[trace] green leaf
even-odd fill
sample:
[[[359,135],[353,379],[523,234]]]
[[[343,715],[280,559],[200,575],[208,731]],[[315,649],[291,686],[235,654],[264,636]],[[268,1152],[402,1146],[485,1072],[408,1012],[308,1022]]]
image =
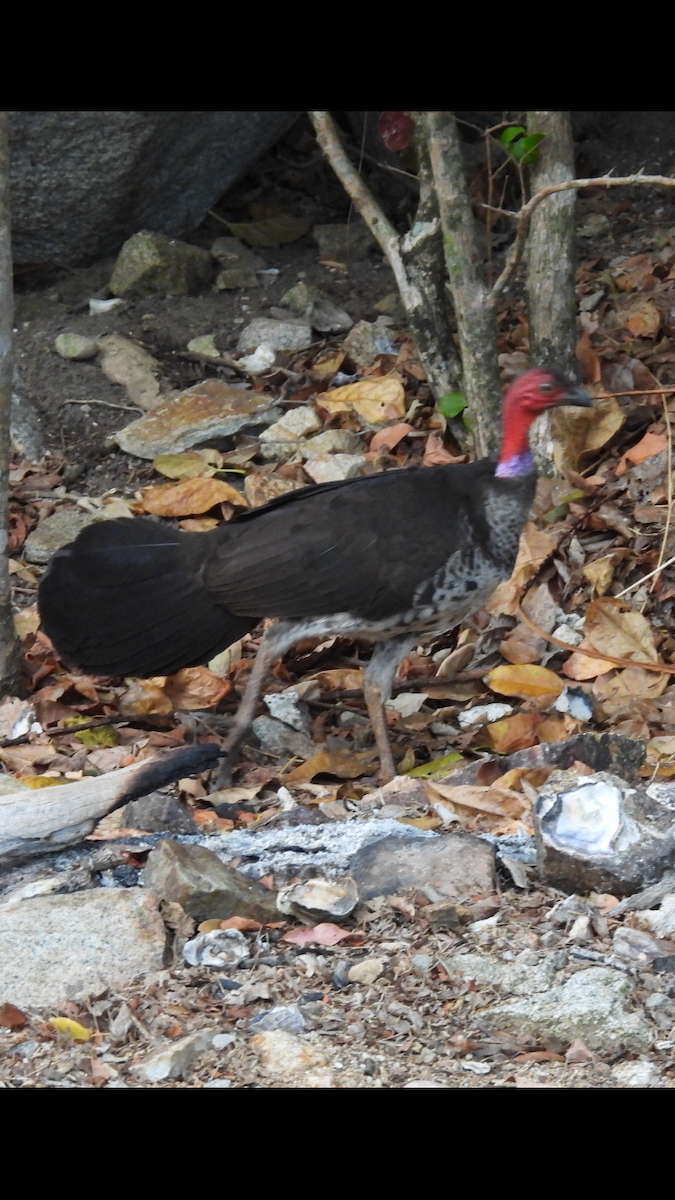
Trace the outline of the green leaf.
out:
[[[414,768],[406,773],[408,776],[420,778],[429,778],[439,775],[444,775],[452,765],[462,760],[462,756],[459,752],[454,752],[445,756],[433,760],[429,762]]]
[[[509,149],[513,141],[521,137],[525,134],[525,129],[521,126],[513,126],[505,129],[502,133],[500,139],[503,146],[507,149]]]
[[[537,149],[540,142],[544,139],[545,135],[535,133],[519,139],[510,147],[510,151],[513,157],[523,165],[530,165],[537,161],[538,154]]]
[[[101,727],[84,730],[74,734],[73,737],[84,745],[103,747],[114,747],[118,745],[120,740],[117,730],[112,726],[103,726]]]
[[[270,247],[296,241],[309,231],[312,223],[309,219],[282,213],[261,220],[241,223],[225,222],[231,233],[236,237],[252,246],[263,247]]]
[[[438,399],[437,406],[442,415],[449,419],[455,418],[461,414],[467,406],[467,401],[463,394],[459,393],[446,393]]]

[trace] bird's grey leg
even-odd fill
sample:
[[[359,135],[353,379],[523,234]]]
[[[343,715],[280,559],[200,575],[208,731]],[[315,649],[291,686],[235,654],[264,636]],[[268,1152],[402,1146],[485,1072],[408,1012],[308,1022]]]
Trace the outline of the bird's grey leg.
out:
[[[418,634],[404,634],[376,643],[372,657],[365,673],[364,686],[364,695],[380,759],[380,771],[379,776],[382,783],[388,782],[395,777],[396,772],[390,742],[385,712],[386,701],[391,697],[393,683],[398,667],[405,656],[417,643],[420,638]]]
[[[237,749],[251,726],[256,707],[268,672],[275,661],[283,656],[304,634],[295,622],[281,621],[270,627],[265,633],[258,648],[257,655],[231,729],[226,740],[225,754],[216,772],[214,781],[216,788],[227,787],[231,782],[231,773]]]

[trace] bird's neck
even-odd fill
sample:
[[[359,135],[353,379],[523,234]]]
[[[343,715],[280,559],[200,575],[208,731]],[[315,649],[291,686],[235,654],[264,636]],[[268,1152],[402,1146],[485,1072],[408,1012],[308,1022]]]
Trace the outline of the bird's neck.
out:
[[[529,431],[531,424],[531,419],[520,411],[509,415],[505,410],[504,417],[504,432],[500,458],[495,473],[498,477],[516,477],[530,474],[534,469],[532,456],[529,445]]]

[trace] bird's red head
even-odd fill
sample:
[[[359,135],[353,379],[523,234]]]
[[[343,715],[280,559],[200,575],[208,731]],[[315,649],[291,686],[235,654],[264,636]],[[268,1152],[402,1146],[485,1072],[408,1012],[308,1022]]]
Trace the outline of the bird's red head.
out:
[[[567,405],[589,407],[593,402],[588,394],[558,371],[551,368],[534,368],[519,376],[508,388],[504,398],[502,414],[503,430],[503,440],[498,475],[519,474],[532,469],[529,453],[528,433],[533,422],[543,412],[554,407]]]

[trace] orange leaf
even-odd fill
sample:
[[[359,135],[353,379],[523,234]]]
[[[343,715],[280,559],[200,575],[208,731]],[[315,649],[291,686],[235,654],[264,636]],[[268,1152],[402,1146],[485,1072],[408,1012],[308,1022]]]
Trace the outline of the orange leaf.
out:
[[[484,681],[496,692],[500,694],[525,698],[551,694],[558,696],[563,690],[564,684],[556,674],[544,667],[529,663],[501,665],[490,671]]]
[[[537,730],[540,719],[539,714],[529,713],[518,713],[513,716],[492,723],[485,728],[496,753],[509,754],[519,750],[528,748],[538,743]]]
[[[262,924],[250,918],[238,916],[231,917],[220,922],[220,929],[227,929],[231,928],[244,932],[255,932],[262,928]]]
[[[26,1025],[28,1018],[24,1012],[11,1003],[7,1002],[0,1006],[0,1026],[11,1029],[19,1029]]]
[[[149,680],[134,680],[129,686],[127,690],[119,699],[118,706],[121,715],[128,717],[164,713],[173,711],[173,706],[162,687]]]
[[[373,451],[383,448],[389,450],[393,449],[407,436],[413,431],[413,427],[405,422],[400,422],[381,430],[375,434],[370,443],[370,450]]]
[[[232,683],[214,674],[207,667],[201,666],[183,669],[167,677],[164,690],[174,709],[192,710],[215,706],[232,690]]]
[[[666,450],[668,444],[665,434],[658,434],[648,431],[639,442],[624,453],[616,467],[617,476],[624,474],[630,465],[637,465],[649,458]]]
[[[186,517],[207,512],[216,505],[224,503],[247,507],[247,503],[244,497],[230,485],[216,478],[195,478],[185,480],[179,483],[161,485],[146,489],[143,494],[142,506],[145,512],[165,517]]]
[[[342,929],[333,923],[325,922],[313,927],[305,927],[292,930],[283,936],[282,941],[301,946],[312,944],[327,946],[332,946],[351,936],[352,931]]]

